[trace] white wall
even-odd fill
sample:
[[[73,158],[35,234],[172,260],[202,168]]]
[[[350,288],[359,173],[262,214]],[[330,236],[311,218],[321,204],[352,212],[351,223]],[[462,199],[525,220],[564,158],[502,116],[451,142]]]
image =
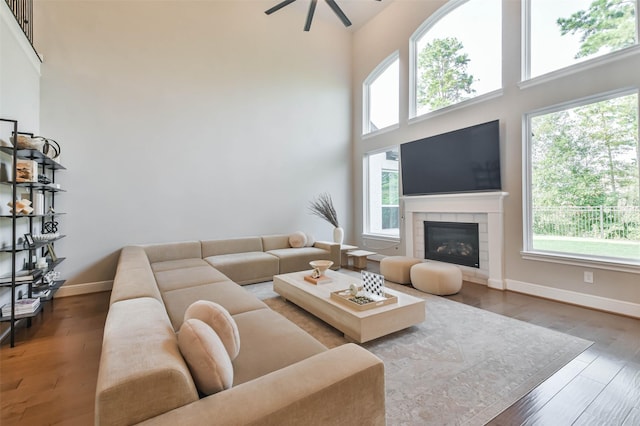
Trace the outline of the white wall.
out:
[[[39,92],[40,84],[40,61],[19,26],[6,3],[0,1],[0,118],[18,120],[18,131],[38,133],[39,129],[40,96]],[[8,185],[0,185],[0,215],[7,215],[11,213],[7,204],[12,199],[12,187]],[[12,231],[10,219],[0,219],[0,246],[11,245]],[[6,181],[12,179],[10,171],[12,167],[10,156],[0,153],[0,181]],[[11,273],[11,253],[0,253],[0,274]],[[9,142],[13,127],[13,123],[1,123],[0,128],[0,139]],[[0,307],[10,300],[10,288],[0,288]],[[17,223],[17,234],[21,235],[29,231],[27,219],[23,219]],[[18,268],[21,268],[27,252],[18,255]],[[27,289],[18,287],[18,291]]]
[[[393,3],[355,34],[353,47],[354,149],[354,230],[362,232],[362,198],[359,191],[362,186],[362,157],[364,153],[494,119],[500,119],[502,124],[502,167],[503,189],[510,194],[505,201],[506,269],[507,286],[516,290],[606,309],[616,309],[627,314],[640,315],[640,280],[638,274],[528,260],[524,260],[520,253],[522,249],[522,148],[521,126],[523,114],[539,108],[623,87],[640,86],[640,54],[625,58],[614,63],[580,71],[576,74],[532,87],[522,89],[517,86],[520,79],[520,25],[521,19],[520,0],[503,0],[504,19],[503,28],[503,80],[504,92],[500,97],[445,114],[408,124],[408,96],[409,38],[425,19],[446,2],[442,0],[429,2],[397,1]],[[361,138],[362,82],[375,66],[395,50],[399,50],[401,83],[400,110],[401,119],[399,129],[367,138]],[[595,284],[583,284],[584,269],[594,270]],[[404,242],[398,246],[379,251],[389,254],[403,253]],[[373,246],[378,243],[359,239],[358,244]]]
[[[19,121],[19,131],[38,133],[39,129],[40,95],[40,61],[17,22],[6,2],[2,2],[0,9],[0,117],[8,119],[15,119]]]
[[[308,201],[321,192],[330,191],[346,230],[350,229],[351,105],[350,67],[351,37],[344,29],[315,20],[311,33],[302,32],[302,17],[289,14],[264,15],[268,3],[256,1],[159,1],[36,1],[37,49],[43,56],[41,95],[41,132],[62,143],[62,162],[69,170],[59,175],[61,184],[68,192],[61,196],[57,209],[67,213],[60,224],[68,236],[57,244],[56,251],[68,258],[60,267],[68,286],[112,280],[118,249],[127,244],[235,237],[305,230],[314,234],[317,239],[331,239],[332,226],[307,212]]]

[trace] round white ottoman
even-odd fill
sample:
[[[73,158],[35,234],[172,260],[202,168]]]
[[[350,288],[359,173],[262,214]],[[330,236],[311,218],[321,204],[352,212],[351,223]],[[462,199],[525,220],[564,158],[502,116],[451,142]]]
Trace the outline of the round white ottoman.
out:
[[[422,262],[421,260],[416,258],[403,256],[389,256],[384,258],[380,262],[380,274],[384,276],[386,280],[401,284],[408,284],[411,282],[410,277],[410,271],[412,266]]]
[[[417,289],[427,293],[438,295],[451,295],[460,291],[462,284],[462,273],[459,268],[451,264],[431,262],[417,264],[411,267],[410,274],[411,283]]]

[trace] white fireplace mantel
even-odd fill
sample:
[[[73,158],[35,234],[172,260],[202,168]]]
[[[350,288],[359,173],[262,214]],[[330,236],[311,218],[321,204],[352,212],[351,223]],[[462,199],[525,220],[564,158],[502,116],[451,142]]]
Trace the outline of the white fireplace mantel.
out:
[[[415,249],[414,240],[416,234],[414,228],[414,218],[417,214],[430,213],[450,213],[487,214],[489,263],[487,285],[492,288],[504,290],[506,287],[504,279],[504,248],[503,199],[509,194],[505,192],[479,192],[477,193],[445,194],[439,195],[411,196],[402,198],[405,216],[405,251],[408,256],[415,256]]]

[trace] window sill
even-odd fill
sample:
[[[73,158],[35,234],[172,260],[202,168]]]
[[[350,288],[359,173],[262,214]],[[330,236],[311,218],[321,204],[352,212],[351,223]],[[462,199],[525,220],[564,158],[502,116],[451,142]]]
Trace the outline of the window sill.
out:
[[[377,252],[394,249],[399,247],[401,243],[400,237],[396,236],[385,235],[379,234],[363,233],[361,236],[363,244],[364,249],[372,250]]]
[[[375,234],[365,233],[361,235],[363,239],[377,240],[384,241],[400,243],[400,237],[398,236],[385,235],[381,234]]]
[[[590,268],[594,268],[614,271],[632,273],[640,273],[640,262],[631,260],[626,261],[622,259],[609,259],[598,257],[590,257],[561,253],[534,251],[521,251],[522,259],[570,265]]]
[[[396,130],[400,127],[398,123],[395,124],[391,125],[371,132],[363,134],[362,137],[363,140],[367,139]]]
[[[482,103],[502,96],[504,91],[500,88],[454,104],[418,115],[415,115],[409,119],[409,125],[434,117],[452,112],[456,110],[466,108],[470,106]]]

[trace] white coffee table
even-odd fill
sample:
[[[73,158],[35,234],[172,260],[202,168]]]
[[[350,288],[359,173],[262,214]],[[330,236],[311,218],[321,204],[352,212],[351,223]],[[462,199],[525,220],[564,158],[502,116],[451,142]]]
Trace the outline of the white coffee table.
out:
[[[355,278],[329,269],[325,274],[333,280],[329,283],[314,285],[304,280],[304,275],[309,275],[311,271],[305,271],[273,276],[273,290],[285,299],[290,301],[344,333],[345,337],[361,343],[375,339],[420,323],[425,320],[425,300],[386,288],[386,293],[397,297],[397,303],[386,305],[363,311],[353,309],[331,298],[331,292],[347,289],[352,283],[361,285],[359,278]]]

